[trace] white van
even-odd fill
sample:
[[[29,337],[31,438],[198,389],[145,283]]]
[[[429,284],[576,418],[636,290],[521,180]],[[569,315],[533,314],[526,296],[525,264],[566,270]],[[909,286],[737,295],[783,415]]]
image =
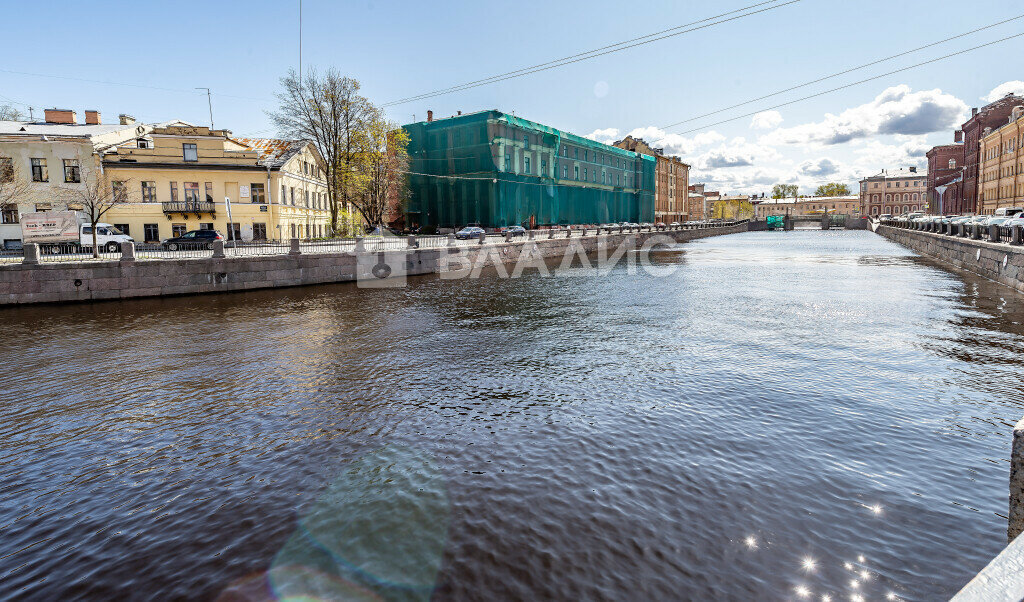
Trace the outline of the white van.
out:
[[[997,208],[994,213],[995,216],[1013,216],[1024,212],[1024,208],[1018,207],[1005,207],[1001,208]]]

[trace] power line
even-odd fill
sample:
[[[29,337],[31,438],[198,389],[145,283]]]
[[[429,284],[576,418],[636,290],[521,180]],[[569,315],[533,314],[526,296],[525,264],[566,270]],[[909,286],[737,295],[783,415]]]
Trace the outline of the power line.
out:
[[[692,32],[800,2],[802,0],[790,0],[777,5],[780,0],[769,0],[700,20],[588,51],[466,83],[382,104],[383,108],[448,94],[523,76],[583,61]],[[748,12],[744,12],[769,4],[775,5]],[[737,13],[744,13],[736,16],[728,17]]]
[[[805,87],[897,58],[939,45],[1014,21],[1024,18],[1024,14],[1022,14],[954,36],[880,59],[825,76],[781,90],[700,115],[671,124],[663,126],[659,129],[666,129],[730,110],[739,107]]]
[[[680,132],[678,134],[685,134],[695,132],[755,115],[761,112],[775,109],[798,103],[803,101],[872,81],[919,67],[937,62],[1016,38],[1024,36],[1024,32],[952,53],[905,67],[840,86],[834,88],[768,107],[759,110]]]

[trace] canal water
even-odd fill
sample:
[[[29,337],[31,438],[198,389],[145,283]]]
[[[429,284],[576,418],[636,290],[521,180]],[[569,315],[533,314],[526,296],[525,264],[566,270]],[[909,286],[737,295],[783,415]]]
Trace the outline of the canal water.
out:
[[[1024,305],[1019,294],[987,281],[949,271],[869,232],[797,231],[738,234],[696,241],[657,254],[656,264],[675,270],[662,278],[620,267],[606,276],[496,278],[443,282],[432,276],[412,279],[405,288],[368,290],[342,285],[224,295],[4,310],[0,356],[0,599],[270,599],[302,595],[323,599],[754,599],[947,598],[969,580],[1005,543],[1008,457],[1012,426],[1024,413]]]

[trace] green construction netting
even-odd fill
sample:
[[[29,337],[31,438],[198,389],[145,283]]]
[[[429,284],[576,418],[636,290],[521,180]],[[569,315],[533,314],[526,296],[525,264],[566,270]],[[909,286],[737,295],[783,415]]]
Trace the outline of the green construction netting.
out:
[[[450,227],[476,223],[489,227],[515,225],[591,224],[628,221],[649,222],[654,220],[655,159],[594,141],[496,111],[487,111],[431,122],[422,122],[404,126],[410,135],[410,196],[407,210],[410,225]],[[519,140],[500,135],[505,125],[518,135],[525,133],[533,136],[532,150],[545,157],[545,162],[533,169],[548,169],[546,161],[554,161],[555,174],[561,164],[576,161],[557,156],[563,142],[600,155],[605,167],[611,170],[611,163],[624,166],[639,187],[635,189],[600,185],[592,181],[584,185],[570,180],[509,173],[496,166],[492,145],[502,143],[510,144]],[[584,164],[593,169],[602,165],[591,161]]]

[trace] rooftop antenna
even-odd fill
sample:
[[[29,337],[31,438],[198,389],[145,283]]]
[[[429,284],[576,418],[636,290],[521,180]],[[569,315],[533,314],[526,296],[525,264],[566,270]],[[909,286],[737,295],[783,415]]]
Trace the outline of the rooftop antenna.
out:
[[[299,0],[299,27],[298,46],[299,54],[298,67],[299,75],[298,80],[300,88],[302,84],[302,0]]]
[[[30,117],[30,121],[33,122],[34,122],[33,110],[33,106],[29,106]]]
[[[214,125],[212,112],[212,108],[211,93],[209,88],[198,87],[194,89],[205,90],[207,94],[208,100],[208,104],[210,120],[210,129],[212,130],[214,129]]]

